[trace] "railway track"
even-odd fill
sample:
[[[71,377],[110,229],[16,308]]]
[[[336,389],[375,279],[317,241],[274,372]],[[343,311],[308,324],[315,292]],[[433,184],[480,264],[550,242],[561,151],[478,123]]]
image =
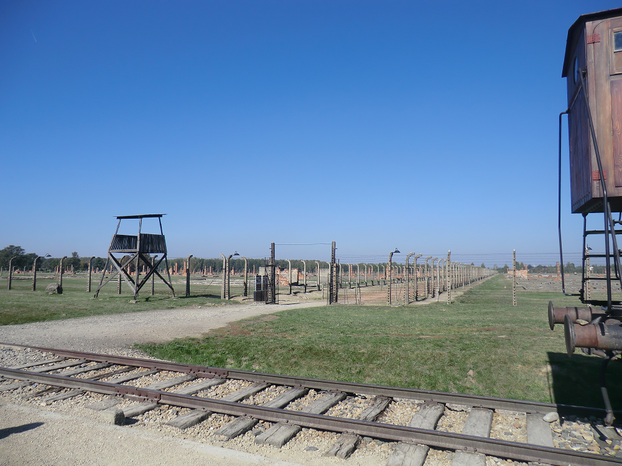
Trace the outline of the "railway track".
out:
[[[486,465],[486,457],[561,465],[621,465],[620,457],[554,447],[554,433],[544,416],[559,416],[563,419],[603,417],[605,412],[589,408],[411,389],[293,377],[175,363],[163,361],[44,348],[30,347],[41,355],[38,360],[12,367],[0,367],[0,392],[22,391],[25,397],[37,400],[39,404],[49,404],[82,396],[86,393],[97,395],[89,407],[101,411],[115,423],[122,424],[157,408],[168,407],[171,411],[166,424],[177,429],[187,429],[218,415],[223,421],[211,432],[216,438],[233,439],[253,430],[255,443],[281,448],[305,428],[338,433],[339,437],[329,449],[318,454],[346,459],[357,449],[363,439],[380,439],[385,442],[396,442],[386,465],[424,465],[430,449],[453,452],[453,465]],[[524,422],[524,438],[511,440],[490,436],[498,416],[511,416]],[[614,446],[616,429],[604,430],[598,433],[606,444]],[[399,421],[391,419],[390,412],[398,407],[408,415]],[[450,417],[452,424],[461,424],[460,433],[442,428]]]

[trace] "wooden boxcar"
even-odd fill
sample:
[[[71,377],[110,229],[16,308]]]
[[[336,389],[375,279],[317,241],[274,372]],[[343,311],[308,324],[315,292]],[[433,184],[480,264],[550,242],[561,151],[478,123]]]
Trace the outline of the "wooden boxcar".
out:
[[[572,213],[603,212],[601,183],[588,118],[588,108],[581,83],[582,71],[593,122],[605,179],[607,194],[613,212],[622,212],[622,8],[581,15],[569,29],[562,75],[567,79],[569,122],[569,139]]]

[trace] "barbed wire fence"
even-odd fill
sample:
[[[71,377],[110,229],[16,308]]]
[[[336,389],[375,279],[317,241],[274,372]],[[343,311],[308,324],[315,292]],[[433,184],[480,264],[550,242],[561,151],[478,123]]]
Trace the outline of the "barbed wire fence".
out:
[[[304,264],[304,271],[298,270],[296,274],[303,273],[304,290],[321,292],[323,298],[332,297],[332,302],[354,304],[381,303],[402,305],[432,299],[441,300],[441,294],[446,302],[451,303],[453,290],[489,275],[488,270],[502,268],[515,270],[517,266],[516,252],[498,253],[455,253],[401,252],[396,249],[388,254],[338,254],[330,259],[325,257],[320,260],[296,260]],[[203,273],[205,285],[214,285],[223,278],[216,274],[207,274],[206,270],[194,270],[193,265],[203,260],[192,255],[181,260],[181,267],[177,271],[177,259],[170,259],[175,268],[174,275],[183,277],[186,288],[186,296],[190,296],[190,274]],[[559,263],[558,253],[540,253],[526,252],[518,256],[524,266],[552,266]],[[10,270],[4,272],[10,290],[13,271],[18,274],[15,278],[36,280],[35,270]],[[582,253],[565,253],[564,257],[567,262],[581,264]],[[280,246],[298,246],[305,243],[276,243]],[[254,280],[246,282],[246,274],[250,271],[245,270],[244,291],[250,283],[252,287]],[[291,263],[294,259],[289,261],[288,280],[292,281]],[[513,302],[516,306],[516,285],[514,281],[513,288]],[[332,243],[312,243],[324,247]],[[335,288],[331,294],[328,289],[329,284]],[[193,287],[199,281],[192,281]],[[332,258],[334,266],[329,265]],[[307,276],[310,280],[307,287]]]

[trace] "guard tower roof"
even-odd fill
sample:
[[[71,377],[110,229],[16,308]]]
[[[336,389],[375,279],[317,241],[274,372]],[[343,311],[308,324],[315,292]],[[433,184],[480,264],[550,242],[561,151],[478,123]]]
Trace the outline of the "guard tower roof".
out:
[[[131,219],[152,218],[159,218],[167,214],[143,214],[141,215],[137,215],[119,216],[115,217],[120,220],[123,219]]]

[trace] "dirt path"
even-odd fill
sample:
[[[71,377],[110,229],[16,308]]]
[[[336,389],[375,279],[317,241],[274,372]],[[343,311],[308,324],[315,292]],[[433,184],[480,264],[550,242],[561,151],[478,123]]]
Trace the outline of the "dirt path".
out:
[[[150,343],[165,343],[176,338],[191,337],[200,337],[209,330],[225,326],[229,323],[254,316],[278,312],[287,309],[321,306],[323,301],[311,301],[302,303],[285,303],[270,305],[253,303],[166,310],[138,312],[129,314],[119,314],[6,326],[0,326],[0,343],[17,344],[92,352],[107,353],[127,350],[135,344]]]
[[[117,465],[182,466],[192,465],[209,466],[228,465],[232,466],[267,465],[293,466],[300,463],[276,459],[169,436],[143,429],[131,429],[100,422],[96,419],[70,413],[61,413],[3,402],[0,408],[0,465],[35,465],[64,466],[82,465],[103,466]]]

